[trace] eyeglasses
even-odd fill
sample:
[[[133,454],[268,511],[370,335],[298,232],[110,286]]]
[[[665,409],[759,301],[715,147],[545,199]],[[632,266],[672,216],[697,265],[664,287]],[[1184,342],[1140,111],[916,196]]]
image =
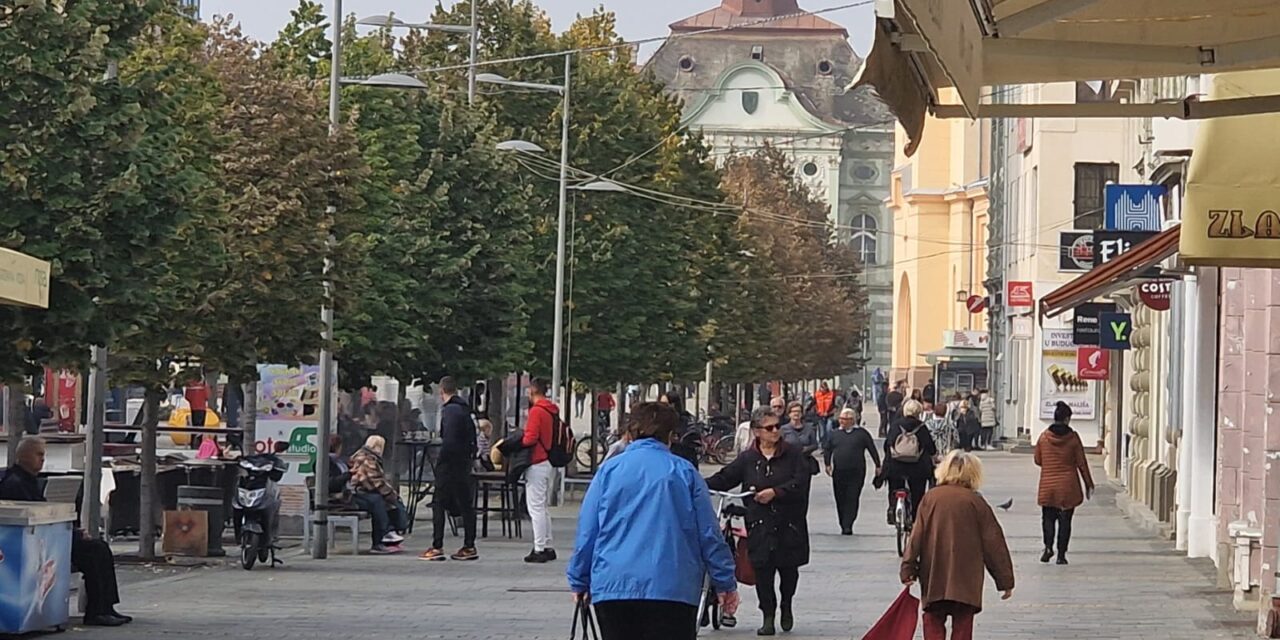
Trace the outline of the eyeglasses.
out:
[[[782,425],[774,423],[776,424],[762,425],[758,428],[765,431],[776,431],[780,429]]]

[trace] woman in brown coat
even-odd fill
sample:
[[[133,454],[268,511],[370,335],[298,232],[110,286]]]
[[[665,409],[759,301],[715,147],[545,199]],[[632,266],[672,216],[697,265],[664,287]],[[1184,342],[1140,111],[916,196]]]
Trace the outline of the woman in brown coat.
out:
[[[924,607],[924,640],[946,640],[946,617],[952,618],[951,640],[972,640],[974,616],[981,611],[985,570],[990,573],[1005,600],[1012,597],[1014,578],[1012,561],[1002,529],[988,503],[977,491],[982,481],[982,464],[976,456],[958,450],[950,452],[937,467],[936,475],[938,487],[927,493],[918,511],[917,520],[902,561],[901,581],[909,585],[918,579],[921,585],[921,600]]]
[[[1067,404],[1059,401],[1055,409],[1054,424],[1040,436],[1035,448],[1034,461],[1041,469],[1038,497],[1038,503],[1042,509],[1042,523],[1045,548],[1040,561],[1046,563],[1054,556],[1055,530],[1057,542],[1057,565],[1068,565],[1066,556],[1070,541],[1074,511],[1095,489],[1080,436],[1069,425],[1073,412]],[[1080,488],[1083,479],[1084,491]]]

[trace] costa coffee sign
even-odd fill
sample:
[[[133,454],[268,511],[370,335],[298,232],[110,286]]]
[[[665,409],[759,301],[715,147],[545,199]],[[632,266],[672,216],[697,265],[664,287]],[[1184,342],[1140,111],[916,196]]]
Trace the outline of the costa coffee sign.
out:
[[[1138,288],[1141,301],[1149,308],[1156,311],[1168,311],[1171,306],[1171,299],[1172,281],[1166,280],[1155,280],[1141,283]]]

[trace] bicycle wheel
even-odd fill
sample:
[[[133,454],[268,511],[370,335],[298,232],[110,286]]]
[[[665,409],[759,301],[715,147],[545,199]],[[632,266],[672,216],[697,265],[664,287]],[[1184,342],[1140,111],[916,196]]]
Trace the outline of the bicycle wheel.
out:
[[[906,543],[909,530],[906,520],[905,506],[900,501],[895,511],[895,523],[896,533],[897,553],[900,558],[904,556]]]
[[[726,435],[718,440],[714,448],[714,454],[719,464],[726,465],[730,464],[736,459],[738,452],[736,448],[736,438],[732,435]]]
[[[578,440],[575,446],[575,459],[580,470],[589,470],[597,467],[603,461],[605,450],[603,443],[593,436],[588,435],[583,437]]]
[[[715,630],[719,630],[721,628],[722,616],[717,597],[717,599],[712,599],[712,604],[710,608],[710,616],[712,628]]]

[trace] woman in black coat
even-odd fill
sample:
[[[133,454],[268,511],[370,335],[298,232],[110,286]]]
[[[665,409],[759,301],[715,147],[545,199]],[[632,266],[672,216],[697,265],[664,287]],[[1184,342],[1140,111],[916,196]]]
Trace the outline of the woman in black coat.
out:
[[[885,456],[882,473],[888,484],[888,524],[894,524],[895,492],[902,489],[909,489],[911,502],[913,510],[921,504],[933,474],[937,448],[929,430],[919,418],[924,406],[912,399],[903,404],[903,416],[889,428],[884,444]],[[904,434],[914,434],[917,443],[915,460],[902,455],[900,440]]]
[[[709,488],[718,491],[728,491],[740,485],[746,490],[755,491],[755,496],[747,500],[748,551],[751,564],[755,571],[757,594],[764,621],[757,635],[775,635],[775,614],[780,601],[774,590],[775,575],[779,578],[781,597],[781,628],[789,632],[794,626],[792,603],[798,584],[799,568],[809,562],[809,539],[806,517],[808,498],[809,469],[802,451],[782,441],[780,418],[772,410],[760,409],[752,417],[755,444],[736,458],[733,462],[707,481]]]

